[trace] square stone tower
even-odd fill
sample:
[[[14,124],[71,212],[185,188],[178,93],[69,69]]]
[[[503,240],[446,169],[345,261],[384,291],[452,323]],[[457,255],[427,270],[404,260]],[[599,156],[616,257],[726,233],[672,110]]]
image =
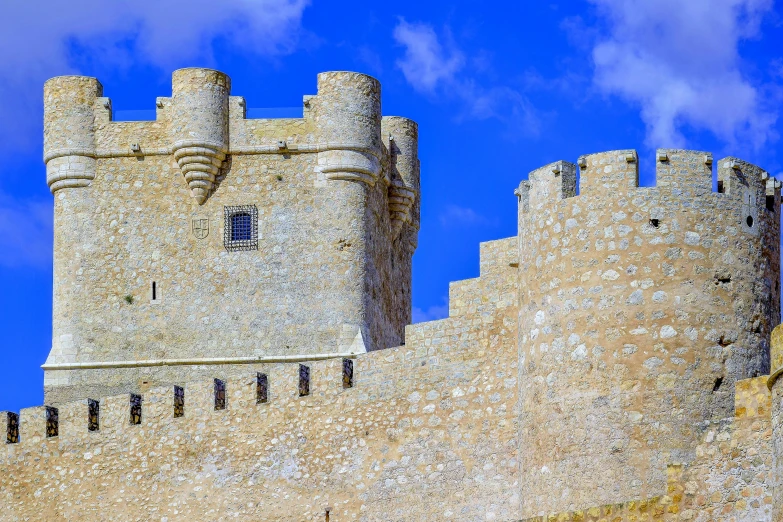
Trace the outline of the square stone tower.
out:
[[[303,119],[247,119],[244,98],[230,95],[230,78],[221,72],[191,67],[173,72],[172,97],[158,98],[156,121],[113,122],[110,102],[97,79],[77,76],[55,77],[45,84],[45,157],[48,183],[55,199],[53,347],[44,366],[46,401],[51,404],[86,397],[138,391],[153,385],[177,383],[237,371],[248,363],[272,360],[304,360],[340,356],[399,345],[411,316],[411,263],[419,226],[417,127],[410,119],[381,116],[380,83],[369,76],[348,72],[329,72],[318,75],[318,95],[304,97]]]

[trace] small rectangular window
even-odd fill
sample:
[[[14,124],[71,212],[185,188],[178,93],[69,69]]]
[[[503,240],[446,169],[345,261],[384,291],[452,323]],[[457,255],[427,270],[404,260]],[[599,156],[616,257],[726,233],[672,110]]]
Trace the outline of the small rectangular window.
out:
[[[722,181],[718,181],[717,184],[717,192],[720,193],[724,193],[724,182]]]
[[[349,388],[353,387],[353,375],[354,371],[353,360],[345,358],[347,359],[343,359],[343,388]]]
[[[140,425],[142,418],[142,395],[132,394],[130,396],[130,425]]]
[[[257,373],[256,388],[256,397],[257,403],[266,403],[268,400],[268,383],[267,374]]]
[[[224,206],[224,247],[229,251],[245,251],[258,249],[258,211],[256,205],[243,205],[239,206]]]
[[[58,437],[59,433],[59,414],[57,408],[46,406],[46,434],[47,438]]]
[[[19,442],[19,415],[12,412],[7,412],[7,444],[15,444]]]
[[[175,418],[184,417],[184,388],[179,386],[174,386],[174,410],[173,415]]]
[[[310,393],[310,368],[307,366],[299,364],[299,396],[308,396]]]
[[[766,209],[770,211],[774,211],[775,209],[775,196],[773,195],[767,195],[766,198]]]
[[[225,382],[219,379],[214,379],[214,410],[224,410],[226,407],[226,386]]]
[[[99,431],[100,428],[99,423],[99,401],[90,399],[88,399],[88,431]]]

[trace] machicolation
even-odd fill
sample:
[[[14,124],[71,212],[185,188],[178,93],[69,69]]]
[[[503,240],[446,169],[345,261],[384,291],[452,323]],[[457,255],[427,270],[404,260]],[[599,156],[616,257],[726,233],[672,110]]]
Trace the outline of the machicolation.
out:
[[[518,187],[518,236],[480,244],[480,277],[450,284],[448,318],[417,324],[411,322],[411,259],[417,243],[420,201],[417,123],[405,118],[382,116],[380,83],[360,73],[334,72],[319,74],[317,95],[303,97],[303,118],[247,119],[244,98],[232,95],[230,78],[216,70],[182,69],[173,74],[172,97],[158,98],[155,121],[117,122],[96,78],[56,77],[45,85],[45,162],[55,203],[54,338],[45,369],[45,406],[0,413],[0,430],[7,440],[0,453],[0,520],[98,520],[475,521],[783,521],[783,330],[780,324],[780,184],[762,169],[733,157],[715,161],[710,153],[673,149],[656,151],[656,186],[639,188],[639,155],[632,149],[591,154],[537,168]]]

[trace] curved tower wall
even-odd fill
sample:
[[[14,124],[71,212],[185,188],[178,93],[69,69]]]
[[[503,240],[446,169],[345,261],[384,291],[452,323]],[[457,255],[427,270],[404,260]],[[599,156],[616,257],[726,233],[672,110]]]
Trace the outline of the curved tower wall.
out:
[[[55,403],[91,396],[142,391],[152,386],[237,374],[246,362],[278,357],[338,356],[400,345],[411,314],[410,262],[418,229],[417,215],[398,225],[398,200],[390,193],[392,161],[387,143],[381,140],[380,84],[373,77],[351,72],[324,73],[318,76],[318,95],[304,97],[303,118],[247,119],[245,99],[230,94],[230,78],[217,70],[190,68],[173,72],[172,97],[158,97],[155,121],[112,122],[111,103],[95,78],[59,77],[47,82],[45,94],[47,177],[55,198],[54,315],[52,350],[44,366],[47,403]],[[399,138],[404,148],[404,182],[419,187],[415,135],[401,131]],[[244,245],[233,245],[230,224],[235,209],[250,213],[254,236]],[[221,359],[224,364],[198,364],[205,359]]]
[[[665,493],[667,463],[690,463],[700,434],[700,422],[733,416],[735,381],[769,372],[769,332],[779,321],[779,186],[759,168],[731,157],[716,163],[724,193],[712,193],[712,156],[698,151],[658,150],[657,187],[638,187],[637,154],[630,150],[587,155],[579,159],[580,194],[575,196],[574,166],[561,162],[535,170],[519,189],[520,298],[519,327],[521,425],[520,453],[523,517],[565,511]]]

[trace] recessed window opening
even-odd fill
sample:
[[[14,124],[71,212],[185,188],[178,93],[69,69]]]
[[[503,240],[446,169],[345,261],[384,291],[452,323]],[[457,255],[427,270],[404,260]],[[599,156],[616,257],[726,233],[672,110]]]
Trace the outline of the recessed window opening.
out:
[[[173,415],[175,418],[184,417],[184,388],[179,386],[174,386],[174,410]]]
[[[226,407],[226,386],[225,381],[218,379],[214,379],[214,410],[224,410]]]
[[[57,408],[46,406],[46,434],[47,438],[58,437],[59,433],[59,414]]]
[[[299,364],[299,397],[310,395],[310,368],[307,366]]]
[[[753,227],[753,225],[754,221],[752,216],[747,216],[746,221],[747,226],[749,227]]]
[[[268,400],[268,379],[266,374],[261,373],[257,373],[256,384],[256,400],[258,404],[262,403],[266,403]]]
[[[137,394],[130,394],[130,425],[140,425],[142,418],[142,396]]]
[[[724,182],[720,180],[717,183],[717,192],[720,193],[725,193],[724,186]]]
[[[718,377],[715,381],[712,391],[715,392],[719,390],[722,385],[723,379],[723,377]]]
[[[354,381],[354,369],[353,360],[345,358],[347,359],[343,359],[343,388],[352,388]]]
[[[659,219],[655,218],[651,219],[650,220],[650,225],[654,227],[655,228],[659,228],[660,223]]]
[[[241,206],[228,206],[224,207],[224,247],[230,251],[237,251],[258,250],[258,212],[255,205],[243,205]]]
[[[9,444],[15,444],[19,442],[19,415],[15,413],[11,412],[7,412],[7,427],[6,442]]]
[[[88,431],[99,431],[100,427],[99,418],[100,409],[98,400],[88,399]]]
[[[154,302],[157,298],[157,292],[156,283],[154,280],[152,283],[152,299]]]

